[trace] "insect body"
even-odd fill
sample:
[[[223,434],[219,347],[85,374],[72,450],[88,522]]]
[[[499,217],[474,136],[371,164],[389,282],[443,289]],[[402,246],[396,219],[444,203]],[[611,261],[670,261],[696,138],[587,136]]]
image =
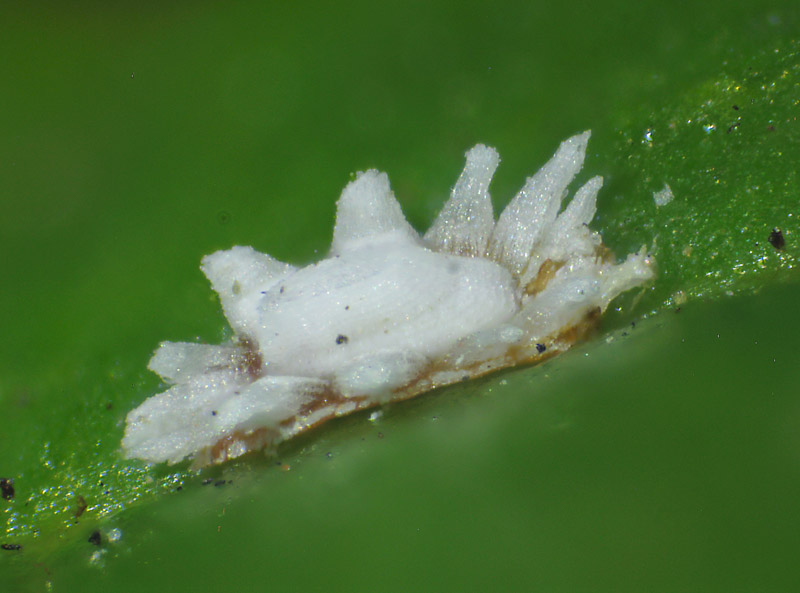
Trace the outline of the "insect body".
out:
[[[374,170],[361,173],[344,190],[338,204],[330,256],[300,270],[247,247],[236,247],[204,257],[201,267],[219,296],[226,317],[237,337],[225,345],[163,342],[148,365],[173,387],[149,399],[128,414],[123,449],[129,457],[174,463],[191,456],[196,466],[219,462],[283,440],[327,419],[517,364],[535,362],[568,349],[617,295],[653,277],[652,262],[643,249],[617,265],[588,225],[595,213],[595,198],[603,182],[598,176],[586,182],[562,211],[562,199],[570,182],[581,168],[589,136],[588,131],[564,141],[552,159],[526,183],[495,223],[488,187],[499,160],[496,150],[479,144],[466,154],[467,163],[440,215],[422,237],[407,222],[384,174]]]

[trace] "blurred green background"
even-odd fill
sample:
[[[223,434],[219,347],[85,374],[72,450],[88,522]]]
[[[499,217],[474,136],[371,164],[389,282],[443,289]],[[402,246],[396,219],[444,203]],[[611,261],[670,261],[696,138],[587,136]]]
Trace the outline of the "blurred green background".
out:
[[[800,321],[798,302],[800,51],[797,2],[434,2],[196,3],[8,2],[2,7],[0,113],[0,477],[14,478],[15,498],[0,501],[0,544],[23,548],[0,551],[0,577],[10,591],[191,590],[215,588],[368,591],[451,590],[787,590],[798,581],[800,465]],[[197,474],[184,465],[151,468],[119,457],[125,413],[163,386],[145,367],[160,340],[220,341],[228,335],[217,301],[197,267],[202,254],[241,243],[299,265],[324,255],[330,241],[336,198],[354,170],[385,169],[407,216],[419,230],[428,227],[460,171],[465,150],[480,141],[497,147],[503,159],[492,188],[498,210],[567,136],[585,129],[594,130],[583,177],[605,176],[595,226],[619,256],[648,243],[659,263],[654,287],[616,302],[595,339],[544,366],[515,370],[389,407],[373,422],[365,414],[343,419],[283,446],[274,458],[257,455]],[[676,195],[673,203],[656,208],[652,195],[667,183]],[[787,244],[779,251],[767,241],[773,228],[781,229]]]

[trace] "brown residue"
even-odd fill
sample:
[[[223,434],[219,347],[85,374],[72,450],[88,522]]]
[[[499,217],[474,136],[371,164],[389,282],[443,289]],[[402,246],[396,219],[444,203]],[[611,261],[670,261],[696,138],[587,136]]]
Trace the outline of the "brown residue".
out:
[[[74,515],[77,519],[87,510],[88,506],[85,499],[81,494],[76,497],[76,509]]]
[[[454,367],[451,358],[446,356],[431,362],[413,381],[394,391],[388,399],[393,402],[405,400],[430,390],[453,382],[436,384],[436,375],[445,372],[459,372],[467,379],[474,379],[507,368],[520,365],[540,363],[566,350],[574,344],[584,339],[595,330],[601,316],[601,309],[597,307],[585,314],[581,320],[555,335],[529,343],[511,345],[504,354],[491,361],[480,360],[462,367]],[[347,410],[353,412],[378,406],[380,402],[366,396],[346,397],[329,387],[314,394],[296,415],[281,422],[277,429],[263,427],[249,432],[236,431],[218,441],[211,447],[203,450],[196,455],[193,461],[193,468],[222,463],[248,452],[276,446],[282,440],[314,428],[340,415],[337,411],[340,406],[355,406]],[[328,411],[315,419],[314,415],[326,410]],[[545,351],[536,346],[547,344]]]
[[[237,360],[237,369],[245,373],[254,380],[259,379],[262,375],[263,359],[256,341],[248,336],[241,336],[238,341],[241,353],[239,360]]]
[[[266,447],[277,443],[279,436],[277,431],[270,428],[263,427],[248,432],[236,431],[217,441],[213,446],[200,451],[193,460],[193,469],[213,464],[218,464],[237,457],[247,452],[264,449]]]
[[[564,264],[564,262],[555,262],[550,259],[546,259],[540,267],[536,277],[525,286],[523,293],[526,295],[534,295],[539,293],[545,289],[550,280],[554,277],[556,273]]]

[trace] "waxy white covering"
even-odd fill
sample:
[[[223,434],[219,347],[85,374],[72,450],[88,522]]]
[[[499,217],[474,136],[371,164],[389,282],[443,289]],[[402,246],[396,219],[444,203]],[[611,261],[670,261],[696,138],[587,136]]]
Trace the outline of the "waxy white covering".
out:
[[[488,187],[500,160],[495,149],[479,145],[468,151],[466,165],[441,213],[423,238],[408,224],[390,188],[387,174],[372,170],[362,173],[342,191],[329,257],[300,270],[243,246],[205,256],[201,267],[220,298],[226,318],[238,337],[222,346],[164,342],[148,366],[174,387],[153,397],[128,414],[123,446],[126,456],[154,462],[177,462],[192,456],[200,464],[224,460],[289,437],[325,419],[511,365],[569,348],[571,341],[559,337],[594,311],[603,311],[615,296],[653,277],[651,262],[643,249],[618,265],[602,257],[601,237],[589,229],[602,179],[596,176],[579,189],[566,208],[560,211],[567,187],[583,164],[589,131],[564,141],[552,159],[524,185],[495,223]]]

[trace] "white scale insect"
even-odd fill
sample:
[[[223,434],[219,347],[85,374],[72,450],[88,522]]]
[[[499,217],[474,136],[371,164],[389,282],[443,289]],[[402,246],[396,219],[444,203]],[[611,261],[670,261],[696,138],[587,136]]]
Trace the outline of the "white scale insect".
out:
[[[591,328],[614,297],[653,278],[653,263],[644,248],[617,265],[597,234],[589,229],[602,179],[596,176],[582,186],[559,215],[567,187],[583,164],[589,131],[564,141],[552,159],[524,185],[495,223],[488,187],[500,159],[495,149],[479,144],[466,153],[466,165],[439,217],[422,237],[408,224],[391,190],[387,175],[374,170],[358,173],[339,198],[330,256],[300,270],[247,247],[236,247],[204,257],[201,268],[217,293],[236,338],[224,345],[163,342],[148,366],[173,386],[129,412],[122,445],[126,457],[173,464],[190,456],[197,467],[234,458],[252,450],[272,446],[326,420],[389,401],[404,399],[431,389],[513,365],[536,362],[566,350]]]

